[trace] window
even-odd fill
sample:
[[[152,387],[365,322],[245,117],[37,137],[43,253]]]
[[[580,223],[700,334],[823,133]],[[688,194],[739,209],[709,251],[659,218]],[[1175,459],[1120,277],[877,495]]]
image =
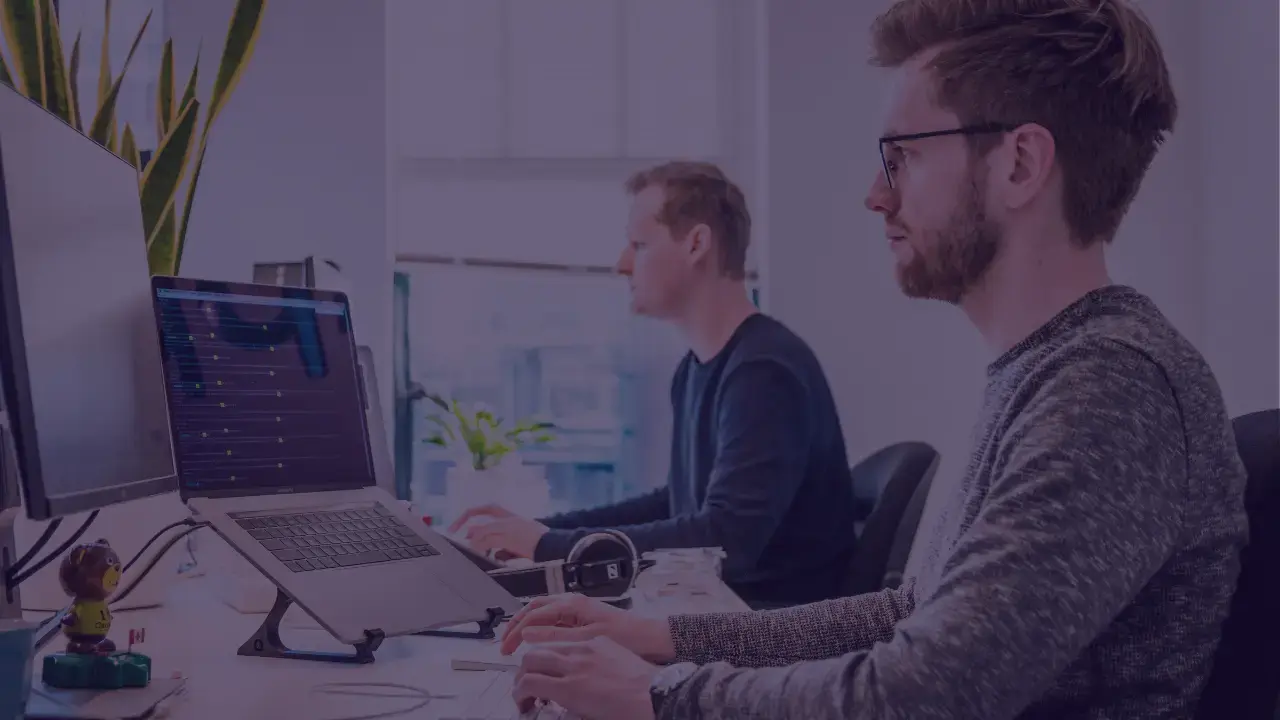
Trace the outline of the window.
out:
[[[620,500],[665,482],[670,450],[670,380],[685,347],[671,327],[631,315],[626,287],[610,270],[623,246],[628,202],[622,183],[631,172],[670,158],[710,159],[725,168],[745,189],[759,222],[748,263],[753,270],[764,242],[765,209],[756,197],[758,148],[756,38],[762,4],[727,0],[567,0],[544,4],[497,0],[388,1],[388,92],[389,222],[396,253],[395,304],[396,446],[398,492],[443,521],[454,511],[446,478],[454,457],[425,441],[431,431],[421,390],[485,404],[505,418],[542,417],[559,426],[555,442],[526,449],[522,460],[546,472],[553,512]],[[562,42],[566,32],[583,40],[569,47]]]
[[[532,270],[423,264],[400,272],[403,326],[410,377],[426,390],[467,403],[482,403],[498,416],[511,419],[540,418],[556,424],[555,440],[523,451],[522,461],[545,470],[553,512],[619,500],[665,481],[670,418],[669,379],[684,350],[671,329],[630,314],[624,285],[613,276],[569,273],[552,269]],[[421,402],[414,407],[409,495],[426,513],[446,518],[459,509],[449,506],[446,476],[456,457],[451,452],[424,442],[434,429],[425,419],[431,407]]]

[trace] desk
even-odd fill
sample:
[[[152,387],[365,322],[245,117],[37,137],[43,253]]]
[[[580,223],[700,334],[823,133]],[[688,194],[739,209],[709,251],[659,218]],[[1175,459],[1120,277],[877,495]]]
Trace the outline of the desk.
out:
[[[257,720],[349,718],[413,706],[417,702],[401,699],[355,698],[312,693],[321,682],[401,683],[439,694],[472,695],[493,680],[489,672],[452,671],[450,663],[455,654],[474,655],[476,644],[489,644],[497,658],[497,641],[410,636],[385,639],[370,665],[353,665],[237,656],[237,649],[260,625],[264,615],[239,613],[216,598],[217,574],[176,581],[163,607],[115,612],[111,636],[123,650],[131,628],[146,628],[146,643],[134,648],[152,657],[154,677],[169,677],[175,670],[187,678],[185,693],[171,703],[167,716],[176,720]],[[633,611],[652,617],[679,613],[747,610],[747,605],[715,577],[699,578],[689,588],[670,578],[660,580],[641,574],[633,592]],[[350,650],[323,631],[305,612],[292,605],[282,623],[282,640],[292,648],[312,650]],[[405,717],[433,720],[462,709],[461,701],[440,699]],[[57,652],[65,646],[60,636],[46,645],[45,652]]]

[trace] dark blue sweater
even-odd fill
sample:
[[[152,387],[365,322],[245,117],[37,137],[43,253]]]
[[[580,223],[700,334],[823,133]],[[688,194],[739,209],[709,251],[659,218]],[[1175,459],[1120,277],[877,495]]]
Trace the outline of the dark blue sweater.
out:
[[[760,313],[743,322],[723,349],[704,364],[689,352],[676,370],[671,389],[674,420],[669,482],[659,489],[615,505],[557,515],[541,521],[553,529],[539,541],[534,560],[562,559],[576,541],[596,528],[611,527],[625,531],[641,552],[662,548],[719,546],[725,550],[724,580],[742,598],[756,604],[796,604],[837,597],[853,550],[855,509],[848,460],[836,408],[822,368],[808,345],[780,322]]]

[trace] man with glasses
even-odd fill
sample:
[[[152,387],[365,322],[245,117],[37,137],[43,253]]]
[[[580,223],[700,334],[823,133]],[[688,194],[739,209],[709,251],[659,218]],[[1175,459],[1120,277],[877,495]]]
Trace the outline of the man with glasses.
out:
[[[1176,114],[1176,101],[1159,45],[1144,17],[1122,0],[901,0],[877,20],[872,32],[876,60],[896,70],[897,81],[881,146],[883,164],[865,204],[883,217],[900,287],[907,295],[953,303],[963,311],[991,349],[987,391],[966,476],[942,499],[942,520],[923,536],[918,571],[899,588],[778,611],[644,619],[575,597],[537,603],[514,618],[503,641],[505,651],[529,641],[514,692],[518,701],[545,697],[591,718],[983,718],[1191,718],[1210,671],[1248,534],[1243,505],[1245,477],[1218,385],[1203,359],[1143,294],[1109,279],[1104,254]]]

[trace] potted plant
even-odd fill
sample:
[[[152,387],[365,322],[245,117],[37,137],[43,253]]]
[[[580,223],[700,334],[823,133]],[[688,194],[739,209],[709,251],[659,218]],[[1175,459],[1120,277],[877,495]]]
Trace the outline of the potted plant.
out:
[[[135,35],[119,75],[113,77],[109,60],[111,0],[103,2],[105,17],[96,102],[82,109],[82,96],[76,82],[80,61],[80,35],[73,40],[68,57],[63,56],[64,45],[53,0],[26,0],[4,3],[0,23],[7,44],[8,58],[0,53],[0,80],[132,164],[139,172],[142,211],[150,273],[177,275],[191,213],[194,197],[213,122],[223,110],[253,53],[267,0],[236,0],[221,58],[200,127],[200,102],[196,97],[199,51],[181,95],[176,93],[172,39],[164,44],[156,96],[156,125],[158,144],[144,163],[132,126],[117,127],[116,106],[122,80],[151,20],[150,12]],[[187,186],[185,197],[179,202],[179,189],[185,179]]]
[[[548,422],[525,420],[508,427],[484,407],[465,408],[455,399],[449,400],[429,392],[425,397],[441,411],[426,417],[439,428],[436,433],[426,438],[424,442],[455,451],[455,465],[449,469],[446,477],[451,515],[455,516],[468,507],[494,502],[531,517],[546,514],[549,504],[549,491],[544,474],[521,462],[517,450],[528,445],[552,441],[555,426]]]

